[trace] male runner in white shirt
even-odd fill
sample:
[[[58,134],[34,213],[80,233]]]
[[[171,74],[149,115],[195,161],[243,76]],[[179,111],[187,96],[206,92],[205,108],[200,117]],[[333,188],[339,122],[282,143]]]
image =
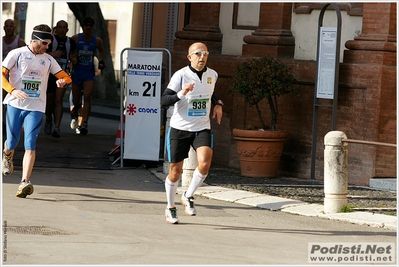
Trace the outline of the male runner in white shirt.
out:
[[[17,147],[21,134],[22,125],[24,128],[24,137],[25,153],[23,158],[22,175],[22,179],[16,194],[17,197],[23,198],[33,193],[33,185],[29,182],[36,156],[36,140],[40,130],[45,109],[46,103],[46,92],[49,73],[54,74],[57,78],[57,87],[64,87],[72,81],[68,74],[62,70],[56,60],[45,52],[52,40],[51,29],[46,25],[42,24],[35,27],[32,33],[30,44],[27,46],[15,49],[10,51],[2,63],[2,87],[8,93],[4,100],[3,104],[7,104],[6,123],[6,128],[7,138],[4,144],[2,163],[2,173],[6,176],[12,174],[14,169],[13,161],[14,149]],[[44,31],[49,28],[51,31]]]
[[[161,103],[163,108],[174,104],[174,112],[170,121],[170,126],[166,138],[166,159],[170,164],[169,173],[165,181],[165,187],[167,198],[167,206],[165,211],[166,223],[177,224],[178,220],[174,199],[176,192],[179,178],[182,173],[183,161],[187,158],[191,145],[196,152],[198,162],[198,166],[193,173],[193,177],[187,190],[181,197],[181,201],[185,208],[185,213],[191,216],[196,216],[196,211],[194,207],[193,195],[197,189],[205,179],[208,174],[211,164],[213,153],[213,135],[211,131],[210,118],[211,104],[214,105],[212,117],[217,119],[217,123],[220,124],[222,116],[222,111],[223,101],[217,100],[214,94],[214,90],[218,75],[216,71],[205,66],[209,55],[208,47],[202,43],[194,43],[189,47],[187,57],[190,62],[189,65],[175,72],[162,96]]]

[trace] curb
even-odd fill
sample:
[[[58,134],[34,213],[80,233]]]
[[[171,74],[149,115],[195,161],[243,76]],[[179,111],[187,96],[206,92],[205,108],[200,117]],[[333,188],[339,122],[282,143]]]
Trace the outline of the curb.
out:
[[[240,204],[268,210],[273,211],[280,211],[297,215],[312,217],[317,217],[325,219],[349,222],[350,223],[361,225],[366,225],[372,227],[383,228],[391,230],[397,230],[397,217],[383,214],[377,214],[369,212],[363,212],[359,211],[344,213],[334,213],[328,214],[324,213],[324,206],[319,204],[310,204],[305,202],[263,194],[255,193],[243,190],[237,190],[221,187],[203,184],[196,192],[197,195],[212,199]],[[166,175],[158,169],[147,169],[151,172],[161,181],[165,181]],[[179,186],[178,189],[179,194],[184,192],[187,188]]]

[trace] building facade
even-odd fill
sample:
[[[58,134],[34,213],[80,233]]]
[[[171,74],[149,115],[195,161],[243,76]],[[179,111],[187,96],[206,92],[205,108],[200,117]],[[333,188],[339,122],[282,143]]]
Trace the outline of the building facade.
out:
[[[191,3],[99,2],[106,20],[113,21],[110,40],[114,42],[114,70],[119,70],[119,54],[122,49],[128,47],[158,47],[170,49],[172,56],[172,72],[189,63],[186,58],[188,46],[197,41],[206,43],[211,53],[207,64],[220,74],[216,87],[216,94],[225,104],[222,125],[212,125],[216,140],[213,166],[221,166],[239,169],[239,164],[235,141],[232,136],[232,129],[257,124],[255,109],[241,109],[236,104],[243,99],[233,98],[229,89],[234,63],[253,57],[270,56],[280,59],[293,67],[294,75],[301,92],[300,97],[280,96],[278,128],[289,132],[279,169],[280,176],[310,178],[311,171],[313,114],[314,113],[318,24],[319,14],[325,3],[263,2],[253,3],[240,2],[236,3],[216,2]],[[342,17],[342,27],[339,72],[337,116],[336,130],[342,131],[351,139],[396,144],[397,84],[396,56],[397,2],[362,2],[348,3],[338,2],[338,6]],[[355,185],[368,185],[370,178],[397,177],[397,153],[395,148],[380,146],[349,143],[348,147],[349,159],[349,183]],[[66,17],[72,27],[70,34],[80,31],[65,3],[44,2],[38,2],[28,7],[27,25],[42,23],[51,24],[51,17],[39,13],[54,10],[53,21]],[[323,180],[324,137],[332,128],[332,113],[330,107],[320,107],[318,113],[317,136],[315,158],[315,179]],[[336,12],[330,7],[324,15],[323,26],[336,26]],[[265,100],[261,104],[264,114],[269,111]],[[6,15],[3,9],[3,22],[11,13]],[[322,100],[321,104],[329,104],[330,100]]]
[[[230,41],[241,43],[241,54],[237,55],[224,54],[226,36],[220,30],[223,3],[190,3],[189,15],[185,14],[187,24],[180,30],[176,32],[172,56],[174,70],[188,63],[185,57],[188,45],[195,41],[200,41],[206,43],[211,53],[208,65],[219,72],[219,80],[216,87],[216,95],[226,103],[224,110],[224,119],[222,125],[212,125],[216,138],[214,164],[235,168],[239,168],[238,156],[231,130],[255,124],[256,116],[254,109],[246,110],[237,108],[229,90],[229,82],[235,62],[249,57],[270,56],[280,59],[293,67],[294,75],[301,90],[301,97],[282,96],[280,102],[279,128],[289,132],[279,169],[280,175],[305,178],[310,178],[311,166],[312,130],[316,66],[316,60],[296,57],[301,49],[298,45],[310,40],[314,44],[308,47],[315,54],[317,30],[313,33],[313,39],[306,35],[305,39],[300,35],[294,34],[293,30],[301,26],[293,25],[293,20],[309,21],[305,18],[299,19],[298,16],[311,17],[313,12],[319,12],[325,4],[311,3],[259,3],[257,20],[249,21],[255,25],[245,27],[251,33]],[[336,130],[342,131],[351,139],[396,144],[396,98],[397,94],[396,71],[396,3],[339,3],[340,13],[349,16],[354,16],[357,22],[361,18],[361,24],[353,38],[344,40],[342,59],[339,65],[337,120]],[[349,183],[356,185],[368,185],[370,178],[396,177],[396,168],[397,156],[396,149],[391,147],[350,143],[348,147],[349,159]],[[315,179],[322,180],[324,165],[324,137],[331,129],[332,121],[331,108],[319,108],[315,162]],[[234,21],[240,13],[240,3],[233,6],[232,16],[233,20],[232,27],[239,24]],[[268,110],[266,101],[262,103],[265,114]],[[345,20],[342,28],[349,27]],[[305,27],[302,31],[310,30]]]

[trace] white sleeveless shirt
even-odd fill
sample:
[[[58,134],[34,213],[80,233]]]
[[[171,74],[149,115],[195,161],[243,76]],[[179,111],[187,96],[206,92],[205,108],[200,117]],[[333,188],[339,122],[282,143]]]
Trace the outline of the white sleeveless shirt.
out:
[[[2,39],[2,58],[4,61],[4,59],[10,51],[16,48],[18,48],[19,36],[16,36],[14,40],[11,44],[6,44],[4,40],[4,36]]]

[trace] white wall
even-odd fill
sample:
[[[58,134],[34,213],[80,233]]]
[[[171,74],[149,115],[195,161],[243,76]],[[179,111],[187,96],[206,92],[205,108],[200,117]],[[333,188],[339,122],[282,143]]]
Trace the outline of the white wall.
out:
[[[242,46],[244,43],[243,39],[245,35],[250,35],[254,30],[232,29],[233,17],[233,3],[221,3],[220,12],[219,22],[219,26],[223,35],[223,39],[222,54],[241,55],[242,50]],[[259,17],[259,2],[257,5],[255,2],[254,7],[258,6],[258,10],[249,12],[252,9],[247,9],[247,12],[251,15],[247,16],[245,14],[240,14],[240,21],[245,21],[246,25],[251,26],[258,25]]]
[[[133,15],[133,7],[134,5],[132,1],[120,2],[100,2],[100,6],[104,17],[107,20],[117,20],[117,28],[115,50],[115,56],[114,69],[119,71],[120,67],[120,54],[123,49],[130,46],[131,37],[132,33],[131,34]]]
[[[291,30],[295,39],[295,59],[304,60],[316,60],[317,56],[317,52],[318,24],[320,12],[319,10],[315,10],[310,14],[292,14],[292,23]],[[362,25],[362,17],[358,16],[349,16],[345,11],[341,13],[342,20],[341,31],[341,43],[340,62],[343,62],[343,50],[345,50],[345,42],[348,40],[352,40],[361,33]],[[337,27],[337,19],[336,12],[327,10],[324,14],[322,26],[325,27]]]
[[[56,22],[60,20],[66,20],[69,25],[69,29],[68,36],[71,36],[82,31],[78,22],[66,3],[64,2],[28,2],[25,36],[21,37],[28,43],[30,39],[31,32],[34,26],[41,24],[48,24],[50,27],[55,26]],[[117,20],[117,28],[115,50],[115,56],[114,69],[119,71],[120,65],[119,59],[120,57],[120,53],[123,48],[130,47],[131,31],[133,8],[133,2],[99,2],[103,15],[106,20]],[[13,19],[14,14],[15,4],[13,3],[12,12],[2,14],[2,25],[4,25],[4,21],[9,18]]]
[[[295,39],[295,59],[304,60],[316,60],[317,50],[317,36],[318,20],[320,11],[315,10],[310,14],[292,14],[292,23],[291,30]],[[54,9],[53,2],[29,2],[26,25],[26,34],[25,41],[29,41],[31,29],[38,24],[44,23],[51,26],[53,13],[54,11],[54,24],[59,20],[63,19],[68,21],[70,30],[68,34],[70,36],[81,31],[79,24],[74,17],[73,13],[65,2],[54,2]],[[133,2],[127,2],[120,1],[116,2],[100,2],[101,9],[106,20],[117,20],[117,35],[114,68],[119,71],[120,64],[119,60],[121,51],[126,47],[130,47],[133,6]],[[223,43],[222,54],[240,55],[242,50],[243,41],[244,35],[251,35],[253,30],[232,29],[232,25],[233,3],[228,3],[222,2],[220,12],[220,28],[223,35]],[[341,12],[342,19],[341,46],[340,60],[342,63],[344,45],[347,40],[352,40],[361,32],[362,24],[362,17],[356,16],[348,16],[346,12]],[[241,3],[239,18],[240,23],[250,26],[258,25],[259,17],[259,3]],[[335,11],[326,11],[324,15],[323,26],[336,26],[336,16]],[[2,25],[7,18],[13,18],[13,12],[7,14],[3,13],[2,20]]]
[[[310,14],[292,14],[292,22],[291,29],[292,33],[295,38],[295,53],[294,58],[300,60],[316,60],[317,54],[318,18],[319,20],[320,10],[315,10]],[[223,41],[222,54],[241,55],[244,35],[251,35],[253,30],[232,29],[232,23],[233,3],[221,3],[220,20],[219,26],[223,35]],[[346,40],[353,40],[357,35],[361,33],[362,25],[362,17],[358,16],[350,16],[344,11],[340,13],[342,18],[341,35],[341,45],[340,60],[342,63],[343,57],[343,52]],[[259,18],[259,3],[246,3],[246,8],[240,7],[239,19],[248,26],[257,25]],[[327,10],[324,14],[323,27],[336,27],[336,12]]]

